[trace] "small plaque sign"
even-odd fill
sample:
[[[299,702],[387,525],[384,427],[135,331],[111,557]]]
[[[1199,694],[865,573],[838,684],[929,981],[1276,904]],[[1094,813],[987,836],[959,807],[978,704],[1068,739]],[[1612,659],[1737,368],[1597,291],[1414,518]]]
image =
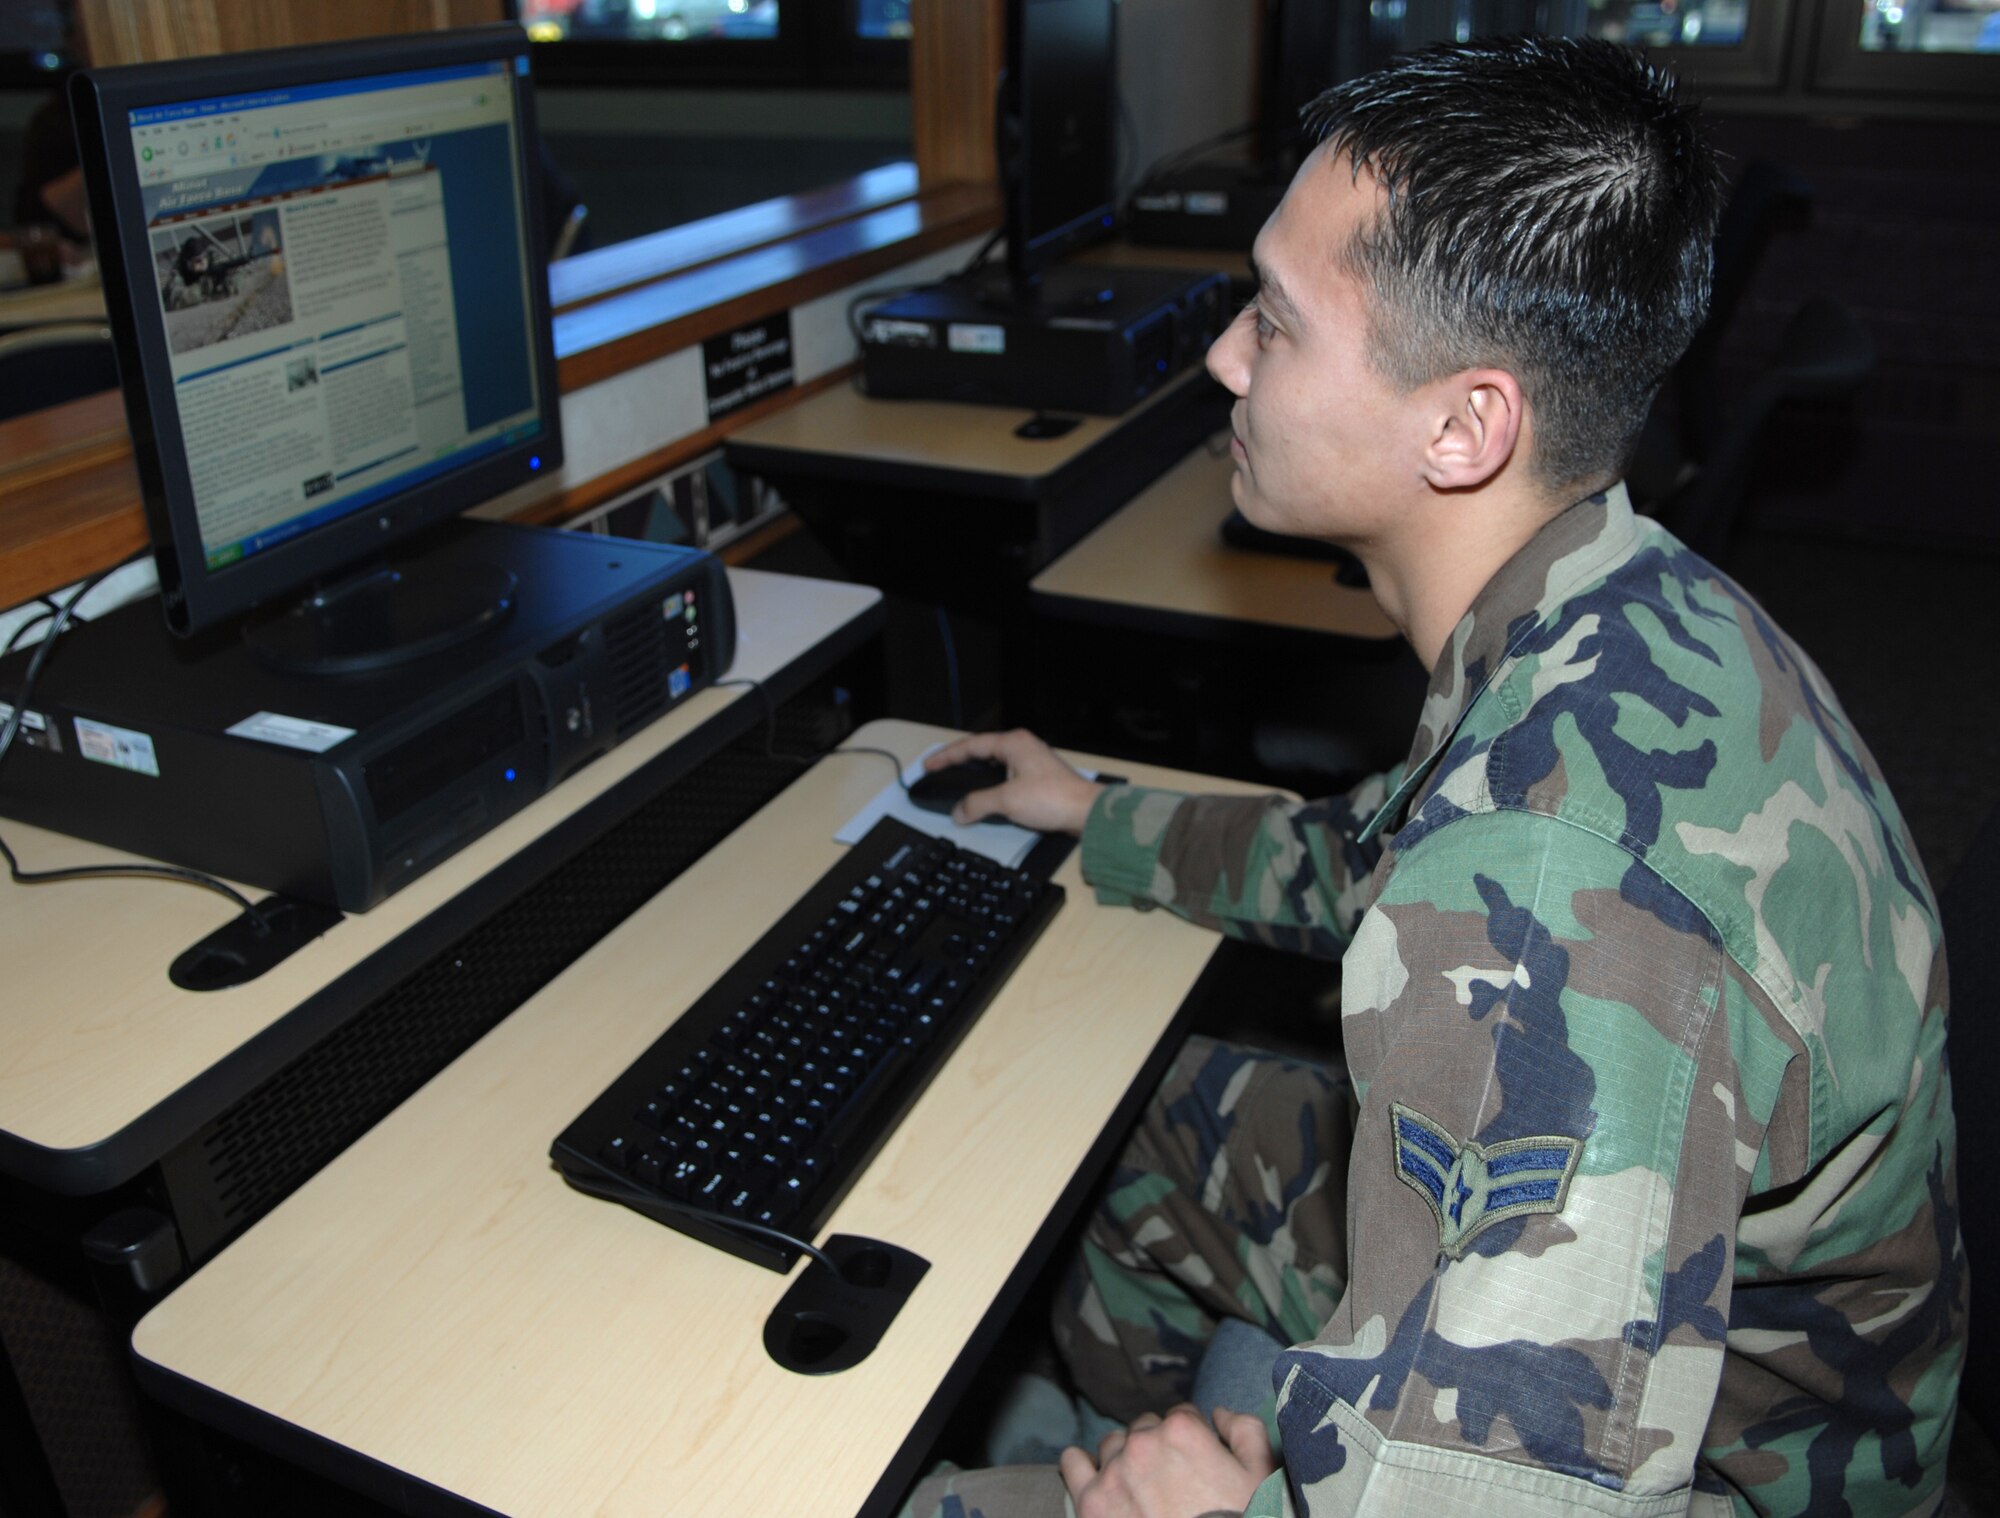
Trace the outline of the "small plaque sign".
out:
[[[793,386],[795,378],[790,312],[786,311],[703,341],[704,378],[708,420],[714,422],[778,390]]]

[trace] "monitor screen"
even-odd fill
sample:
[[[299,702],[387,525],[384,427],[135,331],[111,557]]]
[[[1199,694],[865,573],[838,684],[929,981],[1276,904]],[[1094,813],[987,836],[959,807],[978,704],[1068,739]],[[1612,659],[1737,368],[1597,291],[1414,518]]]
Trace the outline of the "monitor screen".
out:
[[[1278,179],[1287,180],[1311,146],[1301,121],[1305,108],[1327,88],[1380,66],[1393,50],[1371,46],[1371,8],[1325,4],[1323,0],[1267,0],[1262,30],[1258,151],[1263,165]]]
[[[98,71],[79,76],[74,100],[107,297],[169,625],[194,632],[319,583],[426,526],[494,496],[560,461],[526,37],[506,27]]]
[[[1116,163],[1116,99],[1115,0],[1014,0],[1010,13],[1005,129],[1012,135],[1011,151],[1003,153],[1007,194],[1008,269],[1018,283],[1032,280],[1043,267],[1079,247],[1109,235],[1114,219]]]

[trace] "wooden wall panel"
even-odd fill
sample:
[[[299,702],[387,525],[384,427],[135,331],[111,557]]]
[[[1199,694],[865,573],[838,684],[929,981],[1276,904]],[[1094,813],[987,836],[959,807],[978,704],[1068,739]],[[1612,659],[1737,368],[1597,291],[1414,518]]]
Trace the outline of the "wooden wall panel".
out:
[[[502,0],[259,0],[254,5],[238,0],[77,0],[78,23],[94,63],[118,64],[445,28],[504,19]]]
[[[995,92],[1004,58],[1004,0],[912,0],[911,80],[913,136],[920,183],[927,188],[952,182],[990,184],[996,180],[993,125]]]

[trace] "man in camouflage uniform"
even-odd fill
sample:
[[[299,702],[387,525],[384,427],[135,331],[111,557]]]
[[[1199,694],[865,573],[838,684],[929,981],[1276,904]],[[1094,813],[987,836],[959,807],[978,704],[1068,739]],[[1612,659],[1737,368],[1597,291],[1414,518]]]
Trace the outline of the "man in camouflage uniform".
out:
[[[968,1473],[921,1487],[914,1507],[951,1518],[1174,1513],[1928,1513],[1938,1506],[1964,1348],[1965,1302],[1938,912],[1894,801],[1820,673],[1736,585],[1633,510],[1616,478],[1655,385],[1701,319],[1717,194],[1715,166],[1668,81],[1606,44],[1540,40],[1436,49],[1332,92],[1316,108],[1326,134],[1257,243],[1260,296],[1209,357],[1235,395],[1236,502],[1254,523],[1347,543],[1433,676],[1407,761],[1333,801],[1196,797],[1087,783],[1027,733],[967,738],[934,759],[1002,757],[1010,780],[960,809],[1081,831],[1084,873],[1105,901],[1160,905],[1231,934],[1341,959],[1347,1090],[1318,1069],[1201,1040],[1184,1050],[1110,1180],[1057,1313],[1057,1337],[1081,1390],[1131,1427],[1052,1470]],[[1217,1322],[1251,1321],[1288,1345],[1273,1369],[1282,1469],[1255,1418],[1177,1409]]]

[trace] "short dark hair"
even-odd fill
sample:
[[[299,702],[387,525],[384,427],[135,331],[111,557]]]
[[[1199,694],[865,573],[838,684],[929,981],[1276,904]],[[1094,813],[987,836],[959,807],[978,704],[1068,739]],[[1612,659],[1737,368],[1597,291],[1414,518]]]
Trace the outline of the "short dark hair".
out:
[[[1489,365],[1513,372],[1528,395],[1536,425],[1535,472],[1551,488],[1597,482],[1623,470],[1655,392],[1702,322],[1709,300],[1712,237],[1723,194],[1721,169],[1672,77],[1626,49],[1595,39],[1527,37],[1448,44],[1408,55],[1322,94],[1304,113],[1308,128],[1359,175],[1364,169],[1388,192],[1384,212],[1338,256],[1374,289],[1371,350],[1384,375],[1411,387],[1451,373]]]

